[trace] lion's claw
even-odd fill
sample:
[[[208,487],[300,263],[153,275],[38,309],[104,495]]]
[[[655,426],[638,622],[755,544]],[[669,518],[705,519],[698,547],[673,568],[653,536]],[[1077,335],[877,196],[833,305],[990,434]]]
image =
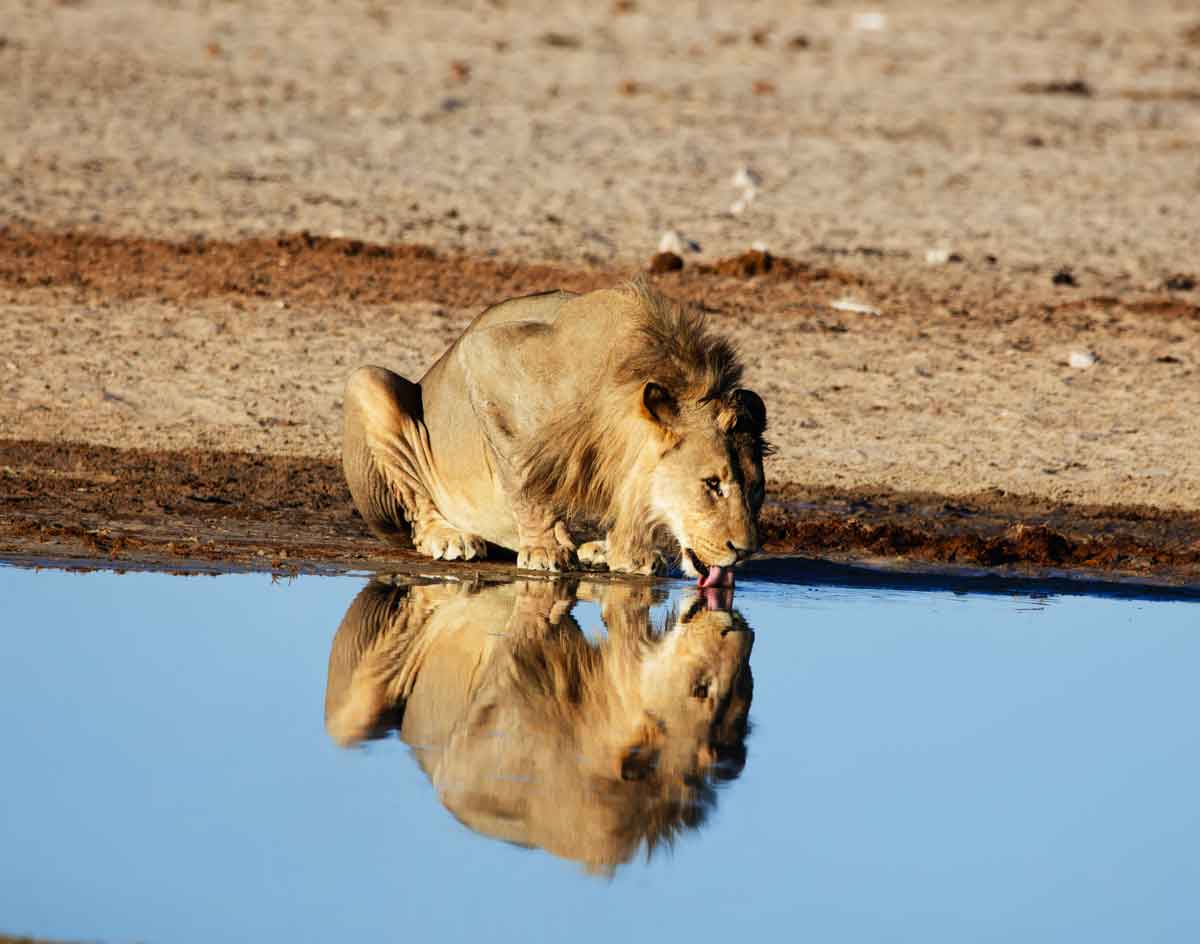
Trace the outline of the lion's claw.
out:
[[[553,522],[544,532],[532,531],[531,539],[519,547],[517,565],[520,569],[550,571],[554,572],[573,569],[576,565],[576,546],[564,522],[559,520]]]
[[[652,550],[623,556],[610,556],[607,562],[610,572],[616,572],[643,575],[655,575],[665,573],[667,569],[667,563],[662,553],[656,550]]]
[[[587,542],[580,546],[577,551],[579,562],[588,569],[607,569],[614,573],[624,573],[644,575],[661,574],[667,570],[667,561],[657,549],[624,552],[612,550],[610,543],[607,539]]]
[[[458,531],[445,522],[432,522],[420,528],[419,532],[414,534],[414,546],[417,551],[436,560],[462,560],[466,561],[486,558],[486,543],[478,536]]]
[[[518,553],[517,565],[520,569],[550,571],[555,572],[572,568],[574,555],[571,549],[556,544],[552,546],[540,545],[522,547]]]

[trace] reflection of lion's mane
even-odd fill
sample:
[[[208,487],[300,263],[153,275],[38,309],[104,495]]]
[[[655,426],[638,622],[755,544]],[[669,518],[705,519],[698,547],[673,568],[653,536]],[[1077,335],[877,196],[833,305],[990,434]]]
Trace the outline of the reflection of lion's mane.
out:
[[[650,853],[663,842],[669,843],[683,828],[701,825],[715,798],[707,775],[730,780],[740,772],[745,756],[746,713],[753,685],[747,668],[739,678],[738,705],[726,710],[710,730],[711,741],[694,746],[701,754],[664,750],[664,741],[670,737],[687,738],[688,733],[670,731],[670,719],[647,716],[637,695],[636,675],[642,661],[661,641],[669,624],[653,629],[648,624],[639,636],[622,635],[604,645],[592,645],[579,633],[563,633],[549,645],[525,642],[514,648],[511,668],[513,687],[531,715],[580,741],[608,742],[610,762],[589,771],[586,785],[595,801],[607,807],[603,815],[609,831],[606,861],[625,861],[644,840]]]
[[[655,627],[645,606],[605,605],[608,639],[590,643],[570,616],[537,617],[551,607],[530,606],[528,585],[492,586],[477,593],[429,587],[412,588],[408,594],[373,584],[355,601],[334,642],[326,709],[329,732],[344,742],[383,734],[389,726],[398,728],[445,805],[461,821],[476,831],[583,862],[590,870],[608,871],[631,858],[644,842],[648,853],[703,822],[715,799],[712,781],[736,777],[742,768],[752,682],[748,662],[751,635],[737,614],[704,610],[672,615]],[[345,633],[357,608],[361,617],[388,614],[386,628],[365,641],[361,632]]]

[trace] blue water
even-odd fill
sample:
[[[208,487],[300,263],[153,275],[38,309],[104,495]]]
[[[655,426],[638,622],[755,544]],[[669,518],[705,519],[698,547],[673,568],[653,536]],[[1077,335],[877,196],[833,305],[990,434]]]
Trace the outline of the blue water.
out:
[[[474,832],[451,814],[456,781],[437,793],[415,756],[443,746],[410,748],[394,731],[355,747],[339,747],[326,729],[324,700],[331,641],[366,578],[230,576],[39,572],[0,567],[0,725],[5,733],[0,812],[0,931],[50,938],[148,942],[422,940],[687,940],[1192,942],[1200,939],[1200,604],[1077,596],[983,595],[741,582],[733,603],[753,633],[753,690],[744,769],[728,780],[701,778],[716,798],[702,824],[679,828],[673,844],[604,869]],[[598,604],[576,604],[578,627],[594,647],[607,645]],[[671,627],[687,604],[681,582],[650,613],[654,625]],[[538,733],[488,757],[520,761]],[[567,812],[592,801],[584,793],[562,798]]]

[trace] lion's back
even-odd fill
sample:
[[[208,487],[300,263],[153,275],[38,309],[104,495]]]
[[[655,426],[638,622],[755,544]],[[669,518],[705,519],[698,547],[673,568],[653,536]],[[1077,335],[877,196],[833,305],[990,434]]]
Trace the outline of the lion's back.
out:
[[[531,322],[550,323],[555,320],[563,304],[576,297],[577,293],[560,290],[554,290],[505,300],[489,307],[482,312],[473,320],[464,333],[514,322]]]

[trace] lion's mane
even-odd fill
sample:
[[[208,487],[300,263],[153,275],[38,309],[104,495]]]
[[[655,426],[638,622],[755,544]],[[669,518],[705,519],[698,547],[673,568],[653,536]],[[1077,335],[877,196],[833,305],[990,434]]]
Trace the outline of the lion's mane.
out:
[[[643,385],[652,381],[664,387],[678,404],[717,400],[727,402],[741,381],[744,368],[733,344],[707,330],[703,312],[658,293],[639,279],[626,283],[620,288],[633,312],[633,328],[628,347],[604,370],[605,380],[586,403],[567,403],[551,418],[537,444],[527,454],[524,462],[532,498],[556,508],[569,517],[585,517],[605,527],[646,499],[646,489],[628,476],[645,441],[645,430],[637,406]]]

